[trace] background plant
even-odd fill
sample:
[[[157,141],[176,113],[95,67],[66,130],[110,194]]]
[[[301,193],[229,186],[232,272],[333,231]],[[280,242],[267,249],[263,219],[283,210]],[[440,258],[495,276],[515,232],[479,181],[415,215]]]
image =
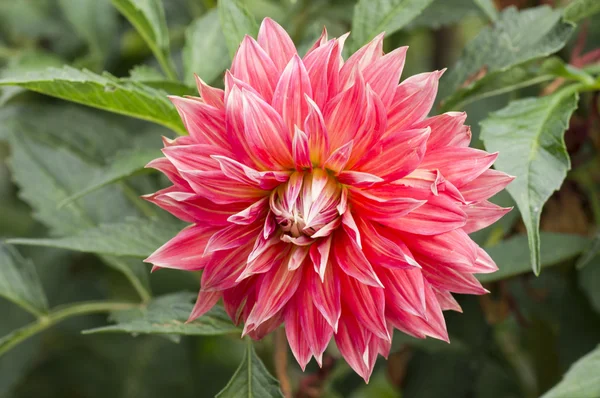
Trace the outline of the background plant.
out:
[[[281,396],[280,386],[299,397],[566,397],[600,397],[600,226],[600,3],[596,0],[549,1],[503,0],[220,0],[26,0],[0,3],[0,157],[6,160],[0,170],[0,342],[0,397],[142,397]],[[347,48],[354,50],[382,31],[386,31],[385,51],[410,44],[405,75],[447,67],[434,112],[467,110],[474,135],[473,145],[501,153],[495,167],[518,178],[492,201],[517,208],[495,225],[473,235],[497,262],[500,272],[482,277],[492,295],[459,298],[466,314],[446,314],[452,344],[395,335],[391,359],[379,363],[369,385],[364,385],[330,346],[322,370],[311,364],[304,375],[294,363],[287,364],[285,344],[269,339],[253,345],[243,339],[219,307],[191,324],[185,324],[198,286],[198,275],[163,270],[153,275],[141,260],[182,228],[178,221],[138,197],[166,186],[162,177],[142,167],[160,154],[161,137],[186,133],[166,94],[195,95],[193,73],[217,86],[244,34],[256,35],[258,19],[272,16],[288,30],[302,51],[312,44],[325,24],[333,37],[353,30]]]

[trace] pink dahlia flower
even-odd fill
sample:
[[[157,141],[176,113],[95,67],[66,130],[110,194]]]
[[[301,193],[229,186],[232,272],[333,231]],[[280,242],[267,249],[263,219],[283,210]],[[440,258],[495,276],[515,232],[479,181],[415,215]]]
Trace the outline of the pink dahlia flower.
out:
[[[429,336],[448,341],[442,310],[461,310],[451,293],[472,294],[487,293],[473,274],[494,272],[497,268],[492,259],[467,235],[491,224],[510,211],[486,201],[513,180],[507,175],[489,168],[498,155],[467,147],[471,137],[464,113],[452,112],[428,118],[437,90],[440,71],[416,75],[399,82],[407,50],[406,46],[383,55],[381,34],[344,61],[341,55],[346,36],[328,40],[326,32],[301,58],[288,34],[271,19],[264,19],[257,40],[246,35],[225,78],[225,90],[213,88],[198,79],[199,98],[171,97],[190,135],[165,141],[164,156],[148,164],[166,174],[173,185],[146,198],[191,225],[146,259],[157,267],[202,272],[200,293],[190,319],[201,316],[220,300],[234,323],[244,322],[244,334],[258,340],[284,323],[291,350],[303,369],[313,355],[319,364],[330,339],[334,338],[341,354],[356,372],[368,381],[378,354],[388,355],[394,328],[421,339]]]

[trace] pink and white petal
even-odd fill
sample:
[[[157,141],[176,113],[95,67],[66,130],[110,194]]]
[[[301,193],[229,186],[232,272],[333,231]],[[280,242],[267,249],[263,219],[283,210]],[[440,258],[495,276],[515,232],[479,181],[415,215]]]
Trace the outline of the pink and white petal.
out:
[[[274,90],[277,84],[279,78],[280,72],[268,53],[250,36],[245,36],[232,62],[231,72],[233,76],[250,85],[259,93],[264,100],[270,103],[272,99]]]
[[[358,171],[346,170],[341,172],[338,176],[338,181],[343,184],[350,185],[359,188],[366,188],[378,183],[385,181],[384,179],[373,174]]]
[[[396,185],[410,188],[427,194],[431,193],[436,196],[441,195],[445,195],[456,202],[465,203],[467,202],[459,190],[450,182],[446,180],[439,170],[428,170],[419,168],[407,176],[392,183]]]
[[[335,262],[345,274],[365,285],[383,288],[384,286],[379,279],[372,266],[362,251],[357,244],[344,230],[336,231],[334,238],[333,251]]]
[[[261,199],[270,192],[258,188],[254,188],[235,180],[227,178],[220,170],[216,173],[190,172],[181,172],[188,180],[198,195],[219,204],[241,204],[242,208]]]
[[[260,45],[270,57],[280,73],[284,69],[292,57],[298,53],[292,40],[286,31],[276,22],[272,19],[267,17],[262,22],[259,31],[257,40]]]
[[[288,256],[290,250],[290,246],[280,241],[277,242],[268,246],[257,256],[250,255],[247,265],[241,275],[237,279],[238,282],[257,274],[263,274],[273,269],[273,267],[286,266],[284,261]]]
[[[199,76],[195,74],[195,79],[198,91],[203,101],[208,105],[218,109],[224,109],[224,91],[221,89],[212,87],[204,82]]]
[[[435,196],[428,199],[426,203],[418,207],[407,214],[397,218],[380,221],[381,223],[397,230],[422,235],[435,235],[451,231],[465,226],[469,218],[463,208],[450,199],[441,196],[435,197]]]
[[[366,237],[363,252],[371,264],[387,268],[400,269],[420,267],[403,241],[391,231],[387,232],[385,227],[373,225],[370,221],[357,218],[360,233]]]
[[[173,103],[178,111],[186,129],[195,142],[199,144],[207,144],[229,149],[230,145],[227,141],[225,131],[225,114],[222,109],[217,108],[196,100],[174,96],[168,97]]]
[[[225,156],[213,155],[212,158],[218,162],[223,173],[229,178],[252,187],[267,190],[271,190],[283,183],[288,181],[291,171],[258,171],[235,160]]]
[[[336,333],[338,329],[338,324],[341,314],[341,304],[340,293],[341,295],[340,281],[338,277],[339,270],[334,269],[334,265],[330,261],[324,269],[322,278],[316,273],[312,273],[305,277],[306,279],[307,288],[310,292],[315,306],[321,313]]]
[[[342,301],[351,311],[361,325],[369,330],[378,337],[389,340],[390,338],[385,320],[385,289],[382,287],[377,287],[369,286],[354,278],[346,275],[340,274]]]
[[[219,171],[219,164],[210,156],[217,155],[227,156],[231,154],[230,151],[217,146],[205,144],[197,144],[193,145],[189,145],[171,146],[161,149],[166,158],[178,169],[180,175],[189,182],[184,172],[190,172],[195,173],[205,171]]]
[[[296,303],[297,299],[293,298],[285,309],[285,326],[286,336],[292,352],[303,371],[304,371],[312,355],[301,320],[297,313],[302,310],[301,306]]]
[[[516,178],[503,172],[492,169],[488,169],[476,178],[462,186],[460,190],[466,201],[473,203],[483,201],[488,199],[503,189]]]
[[[419,317],[425,317],[427,312],[425,289],[425,282],[421,270],[417,268],[411,269],[389,269],[380,271],[385,284],[386,308],[393,307],[397,309]]]
[[[219,291],[215,291],[209,292],[200,290],[196,302],[188,319],[187,322],[191,322],[200,317],[210,310],[218,301],[222,296],[223,292]]]
[[[309,254],[310,246],[292,246],[289,256],[287,260],[287,266],[290,271],[293,271],[299,268],[305,261]]]
[[[323,116],[317,104],[313,102],[310,98],[305,97],[309,108],[308,114],[304,122],[304,131],[308,136],[308,141],[310,160],[316,164],[321,165],[328,155],[330,150],[329,139]]]
[[[273,96],[272,105],[275,110],[282,116],[284,122],[288,129],[289,134],[293,134],[296,126],[302,126],[308,114],[309,108],[304,96],[312,97],[312,91],[310,79],[302,60],[295,54],[285,68],[278,82]]]
[[[465,207],[464,210],[468,218],[466,223],[463,227],[464,231],[469,234],[480,230],[494,223],[506,214],[512,210],[512,207],[508,208],[503,208],[488,201],[485,201]]]
[[[484,151],[472,148],[445,147],[432,151],[428,151],[419,168],[428,169],[438,169],[444,177],[459,189],[466,184],[472,181],[488,169],[493,164],[499,153],[488,153]]]
[[[248,257],[253,245],[240,246],[231,250],[215,252],[210,256],[202,274],[201,281],[202,290],[210,291],[230,289],[238,284],[237,279],[242,273],[246,266]]]
[[[232,224],[218,231],[211,237],[206,245],[204,252],[205,256],[217,251],[232,249],[255,241],[256,238],[263,227],[262,222],[256,222],[249,225],[244,225]]]
[[[435,262],[428,259],[417,256],[417,260],[423,266],[422,271],[427,281],[433,286],[441,290],[447,290],[454,293],[481,295],[489,293],[472,274],[455,270],[449,267],[441,267]]]
[[[443,311],[449,310],[458,312],[462,314],[463,311],[460,305],[452,295],[449,291],[436,289],[437,288],[432,288],[435,294],[436,298],[439,303],[442,310]]]
[[[417,74],[410,77],[397,86],[392,104],[389,109],[388,114],[388,123],[387,132],[390,133],[408,129],[414,124],[424,119],[430,111],[433,105],[437,91],[439,79],[443,72],[437,71],[436,72]]]
[[[305,267],[304,271],[305,275],[301,286],[296,296],[297,304],[297,315],[300,319],[301,324],[309,346],[320,367],[322,363],[322,355],[333,335],[333,329],[313,303],[313,299],[308,284],[314,273],[309,267]]]
[[[383,43],[384,33],[381,33],[349,57],[343,65],[340,71],[340,84],[343,89],[347,88],[354,81],[356,74],[361,74],[370,65],[383,57]]]
[[[330,40],[330,41],[310,52],[302,59],[310,79],[314,101],[319,108],[324,108],[329,99],[338,94],[339,90],[339,75],[341,46],[338,40]]]
[[[193,192],[189,184],[179,173],[176,167],[166,158],[157,158],[148,163],[144,168],[152,168],[157,170],[161,172],[166,175],[169,180],[176,186],[177,186],[179,191],[184,191]]]
[[[326,269],[329,261],[330,252],[332,241],[331,235],[326,237],[318,240],[310,246],[310,252],[309,252],[311,260],[313,263],[315,272],[317,272],[322,281],[324,281]]]
[[[334,151],[326,160],[323,165],[324,168],[333,172],[336,174],[340,173],[346,166],[349,160],[352,153],[353,140],[351,140],[345,144]]]
[[[266,216],[269,210],[269,197],[264,197],[249,206],[243,210],[232,215],[227,218],[228,222],[240,225],[249,225],[259,220],[263,220]]]
[[[431,133],[427,145],[429,151],[448,146],[452,143],[461,144],[455,146],[468,146],[470,139],[470,135],[466,136],[467,127],[463,125],[467,116],[465,112],[448,112],[443,114],[437,115],[423,120],[413,125],[411,128],[431,128]]]
[[[273,316],[284,307],[295,293],[300,283],[302,275],[302,270],[289,271],[287,267],[281,266],[261,275],[258,290],[256,303],[246,322],[243,335],[248,333]]]
[[[374,146],[364,154],[361,159],[354,167],[357,170],[377,175],[387,181],[394,181],[402,178],[408,175],[416,169],[421,163],[425,155],[427,148],[427,141],[430,134],[430,128],[414,130],[406,130],[390,134],[379,143]]]
[[[345,308],[344,315],[340,320],[339,328],[335,336],[335,341],[338,348],[343,357],[353,370],[357,373],[367,382],[370,378],[371,372],[364,360],[364,355],[367,350],[367,346],[368,342],[366,338],[367,331],[359,324],[357,320],[349,310]]]
[[[297,172],[306,169],[312,170],[312,165],[310,157],[310,152],[308,138],[306,134],[295,125],[295,128],[292,145],[292,152],[293,158]]]
[[[477,258],[475,264],[476,271],[473,273],[490,273],[497,272],[498,268],[494,260],[490,257],[488,253],[480,247],[478,247],[477,254]]]
[[[210,238],[217,230],[213,227],[199,224],[188,226],[181,231],[172,239],[159,248],[144,261],[163,268],[171,268],[192,271],[199,270],[205,267],[207,259],[203,257],[204,249]]]
[[[328,42],[328,33],[326,27],[327,26],[323,26],[323,29],[320,36],[315,42],[307,51],[305,55],[305,57],[309,55],[311,52],[324,45]]]
[[[354,241],[358,249],[362,250],[362,244],[361,233],[359,230],[355,220],[351,212],[347,210],[342,216],[342,225],[344,230],[349,238]]]
[[[245,309],[248,307],[252,308],[255,300],[254,296],[257,277],[252,277],[247,279],[246,279],[233,287],[223,291],[223,302],[224,308],[235,325],[238,326],[242,318],[242,313],[249,310]]]
[[[398,84],[405,62],[408,47],[400,47],[378,59],[369,65],[364,70],[364,74],[365,82],[371,86],[386,108],[390,106],[394,98],[396,87]]]
[[[248,332],[248,336],[257,341],[262,339],[277,329],[284,321],[284,314],[287,308],[284,308],[268,320],[264,322],[254,330]]]
[[[397,197],[385,197],[377,196],[378,192],[372,193],[370,189],[361,189],[349,188],[349,201],[353,211],[366,219],[377,221],[382,223],[391,222],[397,218],[402,217],[414,211],[425,204],[426,200],[420,200],[412,198]]]
[[[441,267],[448,267],[461,272],[474,272],[475,262],[477,257],[478,247],[462,229],[458,229],[437,235],[427,236],[408,234],[404,234],[403,238],[408,244],[412,253],[416,256],[427,258],[430,263],[435,264]]]

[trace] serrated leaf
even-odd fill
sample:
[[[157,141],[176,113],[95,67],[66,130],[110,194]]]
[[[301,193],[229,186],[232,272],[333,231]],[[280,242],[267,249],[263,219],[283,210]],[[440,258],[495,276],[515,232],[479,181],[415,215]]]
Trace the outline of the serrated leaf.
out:
[[[62,12],[79,36],[87,43],[92,57],[101,63],[101,65],[117,33],[117,15],[109,0],[59,0],[59,4]]]
[[[478,79],[466,86],[461,87],[448,97],[441,103],[443,112],[453,109],[462,109],[468,104],[486,98],[510,92],[518,89],[537,84],[554,79],[557,75],[560,69],[565,67],[563,61],[556,57],[551,57],[540,63],[536,60],[511,68],[505,71],[487,74],[480,79]]]
[[[519,11],[512,7],[506,8],[492,27],[486,27],[478,34],[476,38],[467,44],[458,62],[450,69],[448,74],[442,79],[440,87],[440,98],[446,98],[464,85],[469,85],[483,76],[505,71],[517,65],[552,54],[564,47],[573,30],[573,25],[562,21],[562,13],[547,6],[542,6]]]
[[[229,51],[230,56],[232,59],[245,35],[256,37],[258,30],[258,26],[254,17],[248,10],[244,4],[238,0],[219,0],[218,5],[218,10],[221,28]]]
[[[170,50],[169,35],[163,6],[161,0],[111,0],[113,4],[127,19],[135,28],[142,37],[154,54],[163,69],[170,79],[176,80],[175,70],[170,57]]]
[[[186,43],[183,51],[183,55],[185,75],[184,79],[188,84],[195,85],[194,73],[205,81],[209,83],[218,78],[229,65],[230,58],[226,42],[221,27],[217,10],[213,9],[194,21],[186,30]]]
[[[126,178],[131,176],[138,172],[142,171],[151,160],[161,157],[161,151],[156,149],[134,148],[119,151],[97,179],[89,183],[86,187],[67,198],[57,206],[61,207],[105,186]]]
[[[132,218],[119,223],[103,224],[87,229],[80,230],[76,234],[59,238],[17,238],[8,240],[10,244],[42,246],[66,249],[76,251],[105,254],[105,255],[139,257],[144,258],[148,256],[167,241],[177,234],[181,227],[179,223],[155,219],[155,220]]]
[[[573,364],[564,376],[562,381],[550,390],[544,394],[541,398],[594,398],[600,396],[600,377],[597,376],[600,374],[600,346],[599,346]]]
[[[227,385],[222,391],[217,394],[216,398],[284,398],[279,386],[279,383],[268,371],[256,353],[252,343],[248,342],[246,352],[240,365]]]
[[[17,86],[48,95],[89,106],[157,123],[165,126],[180,134],[186,134],[184,127],[177,112],[164,91],[153,88],[137,82],[118,79],[107,73],[101,75],[85,70],[79,70],[66,66],[61,69],[51,68],[37,72],[32,72],[16,77],[5,78],[0,80],[0,86]]]
[[[524,235],[518,235],[503,241],[491,247],[485,247],[486,252],[492,257],[498,266],[499,270],[494,273],[477,275],[477,278],[482,282],[491,282],[500,280],[531,271],[528,238]],[[546,267],[558,264],[574,257],[581,253],[589,243],[589,239],[578,235],[546,232],[541,232],[540,239],[542,245],[544,249],[541,253],[540,263],[542,267]]]
[[[104,160],[128,142],[128,134],[121,124],[98,116],[88,110],[72,106],[35,105],[29,104],[0,109],[0,128],[7,133],[11,147],[10,164],[15,182],[19,187],[19,196],[33,208],[35,218],[47,226],[53,236],[68,236],[104,223],[120,222],[127,217],[141,217],[135,201],[142,199],[128,197],[120,186],[107,186],[59,209],[58,204],[82,189],[102,174],[105,168]],[[109,265],[123,272],[145,297],[149,295],[146,267],[142,263],[104,256]]]
[[[591,16],[596,13],[600,12],[600,2],[596,0],[575,0],[570,2],[564,10],[564,16],[565,20],[570,21],[576,23],[583,19]]]
[[[5,298],[20,306],[35,315],[40,315],[46,313],[48,308],[48,303],[34,265],[31,261],[22,257],[14,248],[4,243],[0,242],[0,296]]]
[[[570,161],[564,141],[564,134],[568,126],[570,118],[578,103],[578,94],[569,90],[557,92],[549,96],[538,98],[527,98],[511,102],[506,108],[493,113],[481,123],[482,128],[481,137],[488,151],[500,152],[495,164],[495,168],[517,177],[507,188],[519,208],[527,230],[531,255],[531,265],[535,273],[539,274],[541,268],[539,228],[542,207],[553,192],[560,187],[570,167]]]
[[[83,331],[84,334],[113,332],[117,333],[121,332],[135,334],[165,334],[188,335],[218,335],[242,332],[231,321],[222,307],[216,306],[203,316],[189,323],[187,321],[193,307],[192,303],[196,298],[196,293],[180,292],[159,297],[152,300],[142,308],[113,312],[110,318],[117,324]]]
[[[386,35],[390,35],[406,26],[429,6],[433,0],[359,0],[355,7],[352,23],[352,50],[356,50],[379,34],[385,31]]]

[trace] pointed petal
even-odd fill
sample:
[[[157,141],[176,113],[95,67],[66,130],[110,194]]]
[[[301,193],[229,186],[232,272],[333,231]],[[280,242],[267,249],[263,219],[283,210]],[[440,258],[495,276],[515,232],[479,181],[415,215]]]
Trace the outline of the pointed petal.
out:
[[[200,317],[210,310],[218,301],[222,297],[223,293],[219,291],[209,292],[204,291],[200,290],[198,297],[191,313],[189,317],[187,322],[191,322],[196,319]]]
[[[285,326],[286,336],[292,352],[303,371],[304,371],[312,355],[300,318],[297,313],[301,310],[300,306],[295,303],[296,299],[292,299],[293,302],[288,305],[285,312]]]
[[[310,258],[313,263],[315,272],[318,273],[322,281],[324,280],[326,268],[329,260],[330,251],[332,240],[332,236],[327,236],[326,238],[320,239],[312,245],[310,247]]]
[[[367,350],[366,332],[350,312],[347,316],[345,310],[344,316],[341,320],[338,330],[335,336],[336,345],[347,363],[357,373],[368,383],[371,374],[371,371],[363,359],[364,354]]]
[[[302,59],[310,79],[314,102],[319,108],[323,108],[329,100],[339,92],[339,73],[341,53],[341,46],[338,40],[332,40],[310,52]]]
[[[343,184],[350,185],[359,188],[365,188],[381,182],[386,181],[384,179],[379,177],[376,175],[364,172],[356,171],[346,170],[341,172],[338,176],[338,181]]]
[[[383,288],[383,285],[379,279],[372,266],[354,240],[350,238],[346,232],[342,230],[341,232],[336,231],[334,238],[333,251],[335,261],[343,271],[347,275],[365,285],[374,286]]]
[[[280,73],[284,69],[292,57],[297,54],[295,46],[292,40],[284,29],[272,19],[268,17],[262,20],[258,35],[258,42],[260,45],[270,57]]]
[[[377,227],[370,222],[357,217],[357,224],[361,234],[365,236],[365,243],[363,249],[365,255],[371,264],[375,264],[378,266],[395,269],[402,269],[407,268],[420,267],[413,257],[411,252],[401,239],[388,232],[386,235],[384,227]]]
[[[426,203],[407,214],[396,219],[380,221],[384,224],[398,230],[421,235],[435,235],[450,231],[465,226],[468,216],[462,208],[450,199],[441,196],[435,197],[435,196],[428,199]]]
[[[467,116],[465,112],[450,112],[431,117],[423,120],[415,124],[412,128],[431,128],[431,133],[427,145],[429,151],[449,146],[453,143],[453,146],[468,146],[471,136],[466,134],[468,129],[464,124]]]
[[[280,74],[276,66],[271,58],[253,38],[249,36],[245,36],[233,60],[231,70],[232,75],[244,82],[251,85],[267,102],[271,102],[276,85]]]
[[[227,177],[252,187],[267,190],[271,190],[283,183],[288,181],[291,172],[287,171],[264,171],[260,172],[237,161],[225,156],[213,155],[212,158],[218,162],[222,171]]]
[[[216,252],[210,256],[207,264],[202,274],[201,281],[202,289],[207,291],[222,290],[228,289],[233,287],[238,283],[237,279],[241,274],[245,268],[248,256],[252,247],[251,245],[247,245],[238,247],[232,250]]]
[[[195,79],[198,91],[203,101],[208,105],[218,109],[224,109],[224,91],[220,89],[212,87],[204,82],[199,76],[195,74]]]
[[[450,310],[455,311],[461,313],[463,312],[461,307],[454,297],[453,297],[451,293],[445,290],[441,290],[433,288],[434,293],[436,298],[439,303],[441,308],[443,311]]]
[[[323,166],[324,168],[332,171],[337,174],[342,171],[345,167],[352,153],[353,140],[351,140],[345,144],[334,151],[325,162]]]
[[[340,282],[337,276],[338,271],[333,269],[333,264],[329,263],[324,268],[323,277],[321,278],[314,272],[311,277],[306,277],[308,287],[315,306],[321,313],[332,328],[337,332],[338,328],[338,324],[341,314],[340,287]]]
[[[350,188],[349,198],[353,211],[357,212],[361,217],[383,223],[391,223],[398,218],[409,214],[425,204],[426,200],[420,200],[411,198],[397,197],[381,197],[376,194],[371,192],[371,189],[358,189]]]
[[[408,47],[400,47],[376,60],[365,68],[364,72],[365,82],[370,85],[381,100],[386,108],[390,106],[394,98],[395,91],[399,81],[404,65]]]
[[[460,190],[465,199],[470,202],[479,202],[488,199],[506,187],[511,182],[516,178],[500,171],[489,169],[484,171],[481,175],[462,186]]]
[[[248,225],[243,225],[233,224],[226,227],[217,232],[211,237],[206,245],[204,252],[205,256],[214,252],[231,249],[247,244],[250,242],[255,240],[263,226],[261,222]]]
[[[469,273],[458,271],[449,267],[441,267],[435,262],[416,255],[417,261],[423,266],[422,271],[427,281],[433,286],[441,290],[447,290],[454,293],[480,295],[489,293],[473,275]]]
[[[201,102],[186,98],[171,96],[169,98],[175,106],[188,132],[195,142],[202,144],[208,144],[218,146],[224,148],[229,148],[230,146],[226,139],[225,128],[225,114],[222,110]]]
[[[293,133],[296,126],[301,126],[306,118],[309,110],[305,96],[312,97],[312,91],[310,79],[304,65],[299,57],[294,55],[280,77],[273,96],[272,106],[282,117],[285,124],[288,128],[289,134]]]
[[[410,77],[403,81],[396,89],[393,101],[388,113],[388,124],[387,131],[391,133],[397,131],[405,130],[409,128],[414,124],[424,119],[430,111],[435,99],[437,91],[439,78],[443,72],[435,72],[418,74]]]
[[[412,253],[416,256],[427,258],[431,264],[435,264],[440,267],[448,267],[461,272],[474,272],[475,261],[477,257],[477,251],[478,247],[462,229],[457,229],[442,234],[430,236],[424,236],[408,234],[404,234],[404,240],[409,246]]]
[[[252,204],[243,210],[228,217],[227,220],[228,222],[240,225],[249,225],[256,222],[257,220],[265,218],[269,209],[269,197],[265,197]]]
[[[170,268],[186,270],[200,270],[206,265],[207,259],[203,258],[204,249],[209,239],[217,229],[204,225],[192,225],[182,230],[172,239],[159,248],[144,261],[153,264],[162,268]]]
[[[469,234],[482,229],[496,222],[503,216],[512,210],[512,208],[503,208],[488,201],[484,201],[482,202],[465,207],[464,210],[468,217],[467,221],[463,228],[464,231]]]
[[[475,179],[488,169],[493,164],[499,153],[491,153],[471,148],[465,148],[447,147],[438,149],[434,151],[428,151],[423,161],[419,167],[425,169],[438,169],[446,179],[453,183],[459,189],[464,185]]]
[[[304,130],[308,136],[308,141],[310,160],[316,164],[321,165],[322,163],[329,154],[329,140],[326,126],[323,117],[319,108],[310,98],[305,97],[309,108],[308,114],[304,122]]]
[[[340,83],[343,88],[351,84],[356,74],[361,73],[370,65],[375,62],[383,56],[383,42],[384,34],[381,33],[365,45],[358,50],[346,60],[340,71]]]
[[[310,157],[310,151],[309,147],[308,138],[306,134],[295,125],[295,129],[292,146],[292,153],[294,161],[296,168],[296,170],[301,171],[305,169],[312,170],[312,165]]]
[[[420,269],[414,268],[412,269],[389,269],[382,272],[382,278],[385,284],[386,307],[394,307],[398,310],[400,310],[416,316],[422,317],[426,317],[426,306],[425,281]]]
[[[310,246],[293,246],[291,250],[287,266],[290,271],[293,271],[299,268],[303,264],[309,253]]]

